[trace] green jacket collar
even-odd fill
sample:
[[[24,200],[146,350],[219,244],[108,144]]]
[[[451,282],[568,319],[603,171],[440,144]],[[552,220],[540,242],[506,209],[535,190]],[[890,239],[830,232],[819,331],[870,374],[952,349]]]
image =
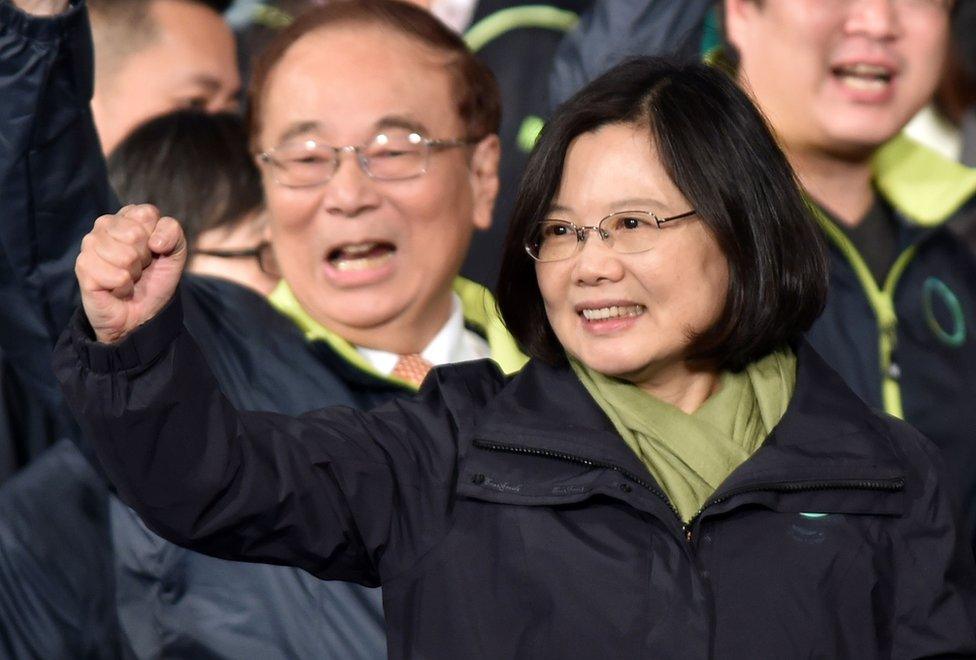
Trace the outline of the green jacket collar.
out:
[[[473,325],[484,335],[490,347],[493,360],[507,373],[513,373],[521,368],[528,359],[519,351],[515,341],[508,332],[496,312],[494,299],[488,290],[474,282],[459,277],[454,280],[453,289],[460,299],[462,310],[466,323]],[[352,344],[318,322],[305,311],[284,279],[267,298],[271,305],[294,322],[303,333],[308,341],[323,341],[351,365],[378,378],[414,389],[412,385],[397,378],[380,374],[355,348]]]
[[[935,226],[944,222],[960,209],[968,200],[976,196],[976,169],[972,169],[947,159],[903,134],[899,134],[879,149],[872,161],[875,184],[882,195],[900,214],[910,221],[925,227]]]

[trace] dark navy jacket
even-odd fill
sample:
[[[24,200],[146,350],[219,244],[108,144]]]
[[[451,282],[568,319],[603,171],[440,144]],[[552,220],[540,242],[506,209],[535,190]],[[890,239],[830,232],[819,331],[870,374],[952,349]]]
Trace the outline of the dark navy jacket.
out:
[[[900,257],[883,283],[875,282],[857,250],[839,229],[823,218],[831,256],[830,289],[826,309],[809,334],[809,342],[869,405],[909,421],[941,449],[949,466],[952,488],[963,504],[964,525],[976,550],[976,297],[976,258],[948,226],[976,211],[976,171],[952,162],[901,135],[882,147],[873,157],[874,185],[878,193],[894,210],[901,225]],[[659,0],[607,0],[597,4],[563,43],[555,58],[550,80],[553,102],[564,100],[597,75],[626,56],[668,54],[695,57],[693,45],[718,44],[711,1],[697,0],[676,3]]]
[[[237,411],[221,394],[197,346],[183,327],[178,299],[118,345],[97,344],[80,313],[55,352],[55,368],[69,401],[120,494],[155,530],[174,541],[217,556],[297,565],[320,577],[382,586],[391,659],[560,658],[907,658],[976,655],[976,570],[942,487],[946,476],[935,448],[909,426],[870,411],[806,344],[799,349],[797,387],[786,414],[760,449],[727,479],[691,523],[683,526],[660,489],[568,367],[554,368],[533,362],[509,381],[486,360],[436,369],[416,398],[401,398],[367,413],[349,408],[330,408],[297,417]]]

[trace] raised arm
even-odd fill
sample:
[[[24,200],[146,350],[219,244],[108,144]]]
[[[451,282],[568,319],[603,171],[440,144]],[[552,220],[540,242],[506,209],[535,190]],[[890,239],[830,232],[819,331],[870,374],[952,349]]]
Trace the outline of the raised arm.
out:
[[[83,244],[77,267],[84,312],[75,318],[55,351],[55,367],[66,398],[121,497],[156,531],[173,542],[219,557],[296,565],[319,576],[374,585],[424,552],[436,537],[451,490],[455,449],[452,423],[433,388],[426,398],[398,401],[370,414],[338,407],[295,418],[277,414],[237,412],[221,393],[192,337],[183,329],[179,296],[174,295],[185,259],[185,241],[178,224],[145,205],[100,218]],[[418,437],[418,428],[427,429],[436,440]]]
[[[360,412],[342,408],[297,418],[277,414],[237,412],[219,391],[203,357],[190,335],[183,330],[179,296],[160,314],[116,345],[92,343],[82,315],[75,319],[55,351],[55,364],[66,398],[120,496],[156,533],[179,545],[221,558],[294,565],[323,578],[353,581],[372,587],[380,583],[381,550],[389,546],[394,498],[393,471],[378,443],[374,442]]]
[[[42,328],[49,341],[44,360],[77,304],[77,286],[72,269],[82,238],[90,229],[95,217],[119,208],[111,190],[89,106],[93,88],[93,52],[87,15],[83,1],[69,8],[67,0],[0,0],[0,201],[0,251],[9,268],[0,269],[0,286],[24,305],[25,313],[2,314],[2,336],[15,336],[25,322],[34,324],[23,330],[37,337]]]

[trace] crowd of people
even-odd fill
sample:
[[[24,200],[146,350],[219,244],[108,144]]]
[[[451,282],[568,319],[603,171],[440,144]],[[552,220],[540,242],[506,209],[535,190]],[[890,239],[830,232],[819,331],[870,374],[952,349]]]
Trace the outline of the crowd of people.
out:
[[[186,0],[0,0],[0,657],[207,658],[976,657],[976,169],[975,0],[440,1],[350,0],[257,4]]]

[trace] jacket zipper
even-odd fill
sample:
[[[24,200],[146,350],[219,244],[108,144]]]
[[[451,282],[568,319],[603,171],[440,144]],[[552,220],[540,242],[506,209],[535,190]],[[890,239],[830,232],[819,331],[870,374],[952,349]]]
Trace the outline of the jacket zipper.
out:
[[[870,306],[875,315],[878,329],[878,344],[882,402],[886,413],[904,419],[904,414],[899,380],[901,376],[900,366],[893,359],[897,341],[897,330],[898,320],[894,302],[894,294],[899,280],[917,251],[917,244],[910,246],[899,255],[889,271],[881,288],[876,283],[861,255],[839,227],[818,210],[816,216],[828,237],[847,260],[860,284]]]
[[[783,492],[805,492],[823,490],[864,490],[888,492],[896,492],[904,488],[904,479],[900,478],[889,479],[865,480],[839,480],[812,482],[774,482],[759,484],[732,490],[706,502],[685,526],[687,541],[692,542],[692,529],[694,525],[707,508],[724,502],[733,497],[747,493],[764,491]]]
[[[510,453],[532,455],[558,459],[587,466],[609,469],[618,473],[641,486],[662,500],[674,514],[680,525],[687,543],[691,544],[693,540],[693,526],[708,507],[724,502],[732,497],[747,493],[765,491],[788,492],[798,492],[822,490],[868,490],[894,492],[900,490],[905,486],[902,478],[870,480],[842,480],[811,482],[773,482],[754,485],[733,490],[707,501],[686,524],[665,493],[638,476],[612,463],[590,459],[566,453],[478,440],[474,440],[473,444],[479,448]]]
[[[587,466],[609,469],[618,473],[641,486],[663,501],[674,514],[684,531],[685,527],[678,512],[665,493],[637,475],[614,464],[582,457],[566,453],[478,440],[474,440],[474,445],[489,450],[520,454],[526,454],[558,459]]]

